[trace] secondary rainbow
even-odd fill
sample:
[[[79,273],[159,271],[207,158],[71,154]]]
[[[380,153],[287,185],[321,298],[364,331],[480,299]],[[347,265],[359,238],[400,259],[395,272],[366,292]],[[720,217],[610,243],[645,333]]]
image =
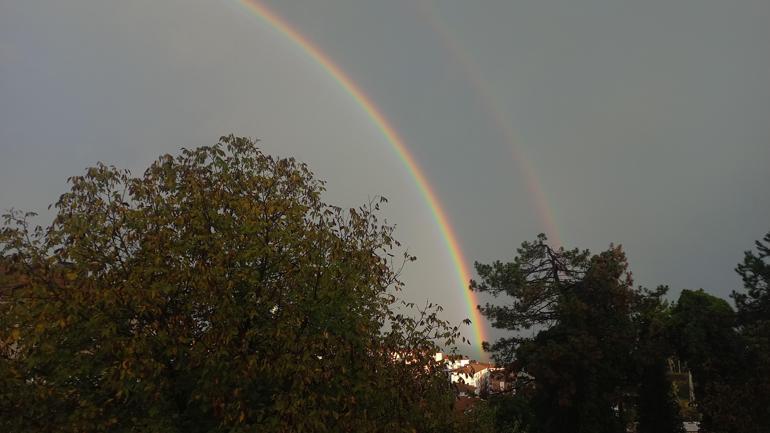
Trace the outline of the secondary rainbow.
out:
[[[486,331],[483,320],[477,308],[478,301],[474,293],[467,288],[470,276],[466,261],[454,232],[436,194],[432,189],[420,167],[393,126],[371,100],[342,69],[338,66],[319,48],[297,30],[289,25],[284,19],[259,2],[252,0],[239,0],[239,2],[272,27],[289,38],[331,75],[367,113],[394,149],[407,168],[417,185],[420,192],[426,201],[439,227],[454,264],[459,285],[467,303],[476,345],[480,347],[482,341],[486,340]]]
[[[448,53],[452,56],[470,85],[479,98],[482,106],[501,135],[504,141],[508,143],[512,156],[526,187],[534,208],[535,213],[551,243],[558,247],[563,245],[559,230],[552,210],[531,163],[525,156],[513,127],[511,117],[504,109],[498,98],[471,57],[471,53],[453,36],[450,28],[439,16],[431,0],[420,0],[415,3],[417,10],[442,43]]]

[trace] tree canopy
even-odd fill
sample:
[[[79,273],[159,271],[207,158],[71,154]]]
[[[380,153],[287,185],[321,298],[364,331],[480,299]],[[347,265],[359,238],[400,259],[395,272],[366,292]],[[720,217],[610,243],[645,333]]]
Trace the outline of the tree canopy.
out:
[[[770,279],[769,249],[770,237],[770,233],[755,243],[756,251],[746,251],[742,262],[738,264],[736,271],[742,277],[745,291],[733,291],[736,310],[727,301],[699,290],[683,290],[677,302],[672,309],[669,330],[672,343],[678,357],[687,362],[693,374],[697,407],[702,416],[701,426],[707,431],[724,432],[765,432],[770,424],[770,311],[770,293],[767,286]]]
[[[511,262],[475,263],[479,279],[470,281],[470,288],[496,298],[479,309],[493,326],[508,333],[485,347],[516,382],[512,392],[487,395],[466,414],[453,413],[454,398],[445,367],[433,358],[440,346],[451,348],[460,337],[459,329],[439,317],[440,307],[428,302],[422,308],[399,300],[401,268],[415,258],[403,252],[391,226],[377,220],[384,197],[347,211],[322,201],[325,188],[304,163],[262,154],[254,140],[229,135],[212,145],[161,156],[140,176],[101,163],[69,179],[70,188],[54,205],[55,217],[48,227],[32,227],[29,214],[10,210],[0,230],[0,432],[432,432],[627,433],[682,433],[682,415],[699,420],[704,432],[764,433],[770,418],[770,232],[747,253],[736,269],[745,286],[732,294],[736,305],[700,290],[682,290],[676,303],[665,300],[666,285],[653,290],[635,286],[623,248],[613,245],[601,252],[550,247],[546,235],[522,244]]]
[[[699,422],[703,432],[766,432],[770,421],[770,284],[770,233],[746,254],[736,270],[744,282],[744,290],[734,291],[735,310],[728,301],[699,290],[682,290],[677,301],[670,303],[663,298],[669,289],[665,285],[652,290],[634,286],[623,249],[613,246],[600,253],[552,248],[544,235],[522,245],[511,263],[475,264],[480,280],[471,282],[471,289],[501,298],[479,308],[494,326],[510,332],[487,347],[496,359],[521,376],[517,390],[526,403],[512,411],[518,420],[526,420],[527,432],[623,432],[629,429],[642,433],[682,432],[682,418]],[[486,425],[499,425],[504,414],[488,409],[501,407],[493,403],[481,413],[494,419]]]
[[[401,313],[398,297],[400,268],[411,256],[400,258],[392,227],[377,222],[381,199],[347,211],[322,202],[324,186],[302,162],[264,155],[252,140],[229,135],[216,144],[162,156],[139,177],[103,163],[69,179],[72,188],[55,203],[56,216],[49,228],[30,227],[26,214],[9,212],[0,236],[3,278],[0,307],[0,413],[0,430],[10,431],[301,432],[344,431],[433,431],[445,427],[451,418],[452,397],[440,366],[431,360],[437,344],[453,344],[458,329],[439,319],[433,304],[418,310],[416,316]]]

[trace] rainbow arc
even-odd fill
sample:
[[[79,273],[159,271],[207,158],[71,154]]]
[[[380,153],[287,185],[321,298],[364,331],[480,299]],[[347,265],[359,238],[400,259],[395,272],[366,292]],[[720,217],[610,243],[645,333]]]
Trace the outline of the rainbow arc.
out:
[[[474,292],[470,291],[467,286],[470,280],[470,273],[456,235],[438,198],[419,165],[396,130],[381,111],[353,80],[316,45],[276,13],[257,1],[253,0],[238,0],[255,15],[292,41],[325,70],[352,98],[368,115],[394,149],[414,180],[422,196],[426,202],[439,228],[452,260],[459,288],[463,294],[472,324],[474,344],[479,348],[486,339],[486,330],[483,319],[476,307],[479,303]]]

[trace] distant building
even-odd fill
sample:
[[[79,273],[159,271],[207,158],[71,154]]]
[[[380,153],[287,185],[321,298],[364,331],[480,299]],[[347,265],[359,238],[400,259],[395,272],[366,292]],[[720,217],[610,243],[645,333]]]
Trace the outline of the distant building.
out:
[[[516,382],[517,374],[513,372],[508,372],[504,369],[500,368],[491,368],[488,380],[488,391],[492,394],[512,391],[514,383]]]
[[[463,367],[469,364],[471,361],[467,356],[456,354],[445,354],[442,352],[437,352],[434,359],[438,362],[444,362],[447,369],[452,370]]]
[[[472,361],[463,366],[450,370],[449,374],[450,384],[461,383],[472,385],[476,391],[476,395],[482,395],[483,393],[492,391],[490,378],[491,372],[503,369],[497,368],[492,364]],[[494,386],[500,388],[499,378],[497,379]]]
[[[503,392],[512,391],[517,374],[508,372],[490,363],[481,363],[461,355],[450,355],[440,352],[435,354],[435,360],[443,365],[452,389],[455,395],[455,411],[464,413],[472,409],[475,404],[487,395]]]

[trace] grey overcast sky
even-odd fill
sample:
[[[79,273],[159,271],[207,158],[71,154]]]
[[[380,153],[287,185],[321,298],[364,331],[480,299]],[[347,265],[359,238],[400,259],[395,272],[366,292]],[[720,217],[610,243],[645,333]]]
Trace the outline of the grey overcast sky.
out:
[[[625,246],[638,285],[670,284],[673,299],[682,288],[701,288],[723,297],[741,284],[733,269],[747,249],[770,228],[770,2],[766,0],[612,0],[438,1],[285,0],[264,2],[335,61],[370,97],[401,134],[442,201],[469,262],[512,258],[516,246],[547,228],[526,179],[538,188],[564,245],[599,251],[613,242]],[[237,0],[0,0],[0,207],[42,211],[66,189],[65,179],[100,160],[139,172],[160,154],[214,142],[226,132],[260,138],[267,153],[299,157],[329,182],[328,202],[352,207],[379,193],[391,199],[384,215],[398,226],[397,235],[419,259],[405,272],[408,299],[441,302],[452,321],[468,316],[443,239],[407,170],[365,111],[295,43],[255,16]]]

